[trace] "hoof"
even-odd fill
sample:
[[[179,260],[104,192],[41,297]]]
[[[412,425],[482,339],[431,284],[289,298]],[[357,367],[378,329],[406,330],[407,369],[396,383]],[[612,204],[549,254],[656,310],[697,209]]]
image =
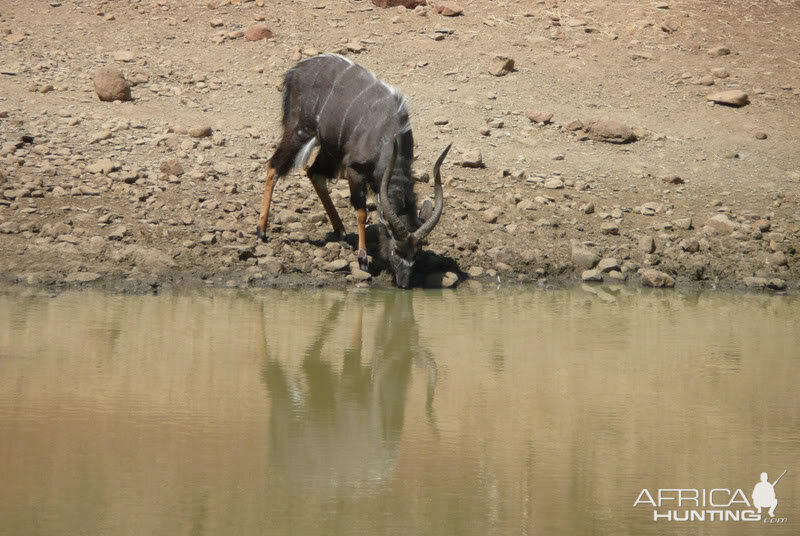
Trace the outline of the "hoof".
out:
[[[368,272],[369,266],[369,261],[367,253],[365,249],[359,249],[357,256],[359,266],[362,271]]]
[[[267,237],[266,232],[261,229],[257,227],[256,234],[258,239],[262,241],[263,242],[267,242]]]

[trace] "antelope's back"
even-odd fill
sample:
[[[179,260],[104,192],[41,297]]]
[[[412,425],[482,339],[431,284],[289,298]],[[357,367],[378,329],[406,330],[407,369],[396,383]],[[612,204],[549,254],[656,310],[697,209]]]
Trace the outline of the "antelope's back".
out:
[[[322,145],[332,152],[340,154],[349,153],[357,146],[364,145],[374,147],[381,145],[396,135],[411,130],[405,96],[399,91],[377,78],[372,72],[344,57],[332,54],[323,54],[302,61],[287,72],[285,82],[287,97],[285,105],[300,111],[305,120],[305,127],[314,130]]]

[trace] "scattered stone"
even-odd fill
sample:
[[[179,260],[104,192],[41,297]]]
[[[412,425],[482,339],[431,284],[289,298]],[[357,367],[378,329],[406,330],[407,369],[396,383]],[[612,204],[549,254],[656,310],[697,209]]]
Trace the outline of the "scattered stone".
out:
[[[682,240],[679,244],[680,249],[689,253],[697,253],[700,249],[700,245],[698,240],[694,238],[687,238]]]
[[[123,225],[119,225],[110,231],[108,235],[108,239],[114,241],[119,241],[129,234],[127,227]]]
[[[369,281],[372,277],[370,273],[362,270],[357,267],[351,267],[350,272],[352,277],[357,281]]]
[[[471,267],[470,267],[467,273],[472,278],[477,278],[482,276],[485,272],[484,268],[480,266],[473,266]]]
[[[601,225],[601,233],[608,235],[619,235],[619,224],[612,222],[606,222]]]
[[[640,250],[647,254],[651,254],[656,251],[656,247],[655,242],[652,236],[644,236],[639,239],[638,246],[639,250]]]
[[[101,275],[93,272],[72,272],[66,276],[64,281],[69,283],[72,282],[78,282],[83,283],[95,281],[101,277]]]
[[[125,79],[123,73],[117,69],[106,67],[97,70],[94,80],[94,85],[96,93],[101,101],[107,102],[116,101],[131,101],[131,96],[130,85]]]
[[[541,124],[549,124],[552,122],[553,114],[552,112],[532,111],[529,111],[527,114],[528,119],[533,122]]]
[[[132,62],[135,58],[134,54],[128,50],[117,50],[113,55],[114,60],[120,62]]]
[[[710,227],[718,232],[725,234],[729,234],[737,229],[737,224],[729,219],[726,214],[717,214],[706,221],[706,226]]]
[[[582,128],[587,134],[600,141],[622,144],[634,142],[638,139],[632,129],[615,120],[589,120],[582,122]]]
[[[595,209],[595,205],[594,204],[590,202],[591,203],[586,203],[582,205],[581,204],[580,210],[585,214],[590,214],[594,213]]]
[[[693,230],[693,222],[691,216],[686,218],[675,219],[672,223],[675,227],[684,230]]]
[[[212,135],[213,132],[211,126],[198,126],[200,127],[195,127],[188,130],[188,135],[193,138],[201,138],[213,136]]]
[[[274,34],[266,25],[262,24],[256,24],[249,27],[246,32],[244,36],[246,40],[251,41],[257,41],[272,38]]]
[[[781,251],[776,252],[772,253],[767,256],[767,264],[774,266],[786,266],[788,263],[786,255]]]
[[[617,270],[613,270],[608,273],[609,278],[618,281],[625,281],[627,277],[623,272]]]
[[[787,289],[787,284],[785,280],[778,278],[772,278],[767,282],[767,287],[773,290],[781,291]]]
[[[482,153],[478,150],[470,150],[462,155],[459,165],[466,168],[481,168],[485,167],[484,163],[482,159]]]
[[[730,76],[727,70],[723,67],[716,67],[718,68],[713,68],[711,69],[711,73],[714,78],[725,79],[729,77]]]
[[[262,268],[264,273],[271,276],[275,277],[279,275],[284,271],[284,267],[282,261],[278,258],[272,256],[268,257],[258,258],[258,266]]]
[[[507,56],[497,55],[491,60],[489,68],[489,73],[498,77],[504,76],[515,70],[514,69],[515,63],[513,59]]]
[[[587,246],[576,240],[572,240],[571,245],[571,260],[578,270],[587,270],[595,267],[600,260],[599,256]]]
[[[564,188],[564,183],[561,179],[553,178],[546,181],[543,186],[548,189],[560,189]]]
[[[600,270],[596,269],[590,269],[582,272],[581,277],[584,282],[602,282],[603,280],[602,274]]]
[[[327,263],[323,266],[323,270],[329,272],[335,272],[349,270],[349,264],[347,260],[343,259],[337,259]]]
[[[663,205],[659,203],[655,202],[646,202],[641,207],[641,214],[647,216],[653,216],[658,213],[660,213],[664,211]]]
[[[748,95],[743,91],[735,89],[712,93],[706,97],[708,101],[711,101],[720,104],[736,107],[740,107],[748,104],[749,100]]]
[[[161,162],[160,167],[161,172],[169,175],[180,176],[185,172],[183,167],[178,159],[172,158]]]
[[[401,6],[405,7],[407,9],[414,9],[419,6],[423,6],[426,5],[426,0],[372,0],[372,3],[378,7],[385,8],[389,8]]]
[[[217,238],[215,233],[205,233],[200,237],[199,242],[204,245],[212,245],[216,243],[217,242]]]
[[[604,273],[620,269],[620,266],[616,258],[608,257],[609,258],[604,258],[598,263],[596,267],[599,271]]]
[[[646,286],[656,288],[670,288],[674,287],[675,283],[674,279],[669,275],[663,272],[651,268],[641,270],[640,273],[643,285]]]
[[[697,81],[698,84],[704,86],[712,86],[716,84],[712,75],[702,75]]]
[[[435,12],[443,16],[449,17],[453,17],[462,15],[464,10],[460,5],[450,2],[438,2],[434,7]]]
[[[86,170],[91,173],[96,174],[102,174],[107,175],[114,171],[120,170],[121,166],[119,163],[114,162],[107,158],[102,158],[87,166]]]
[[[729,48],[725,46],[718,46],[710,49],[708,51],[709,56],[714,57],[719,57],[729,55],[731,52]]]
[[[771,224],[770,220],[762,219],[757,221],[756,220],[755,224],[761,232],[769,232],[771,228]]]
[[[754,138],[760,140],[764,140],[768,138],[768,134],[766,132],[762,131],[755,131],[753,134]]]
[[[493,207],[481,213],[480,219],[485,223],[495,223],[502,212],[502,210],[498,207]]]

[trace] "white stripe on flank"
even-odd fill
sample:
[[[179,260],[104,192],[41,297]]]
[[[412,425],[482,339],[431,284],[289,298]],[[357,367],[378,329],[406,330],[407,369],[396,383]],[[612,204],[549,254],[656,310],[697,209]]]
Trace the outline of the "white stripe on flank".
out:
[[[346,120],[349,113],[355,102],[359,99],[369,90],[377,84],[377,80],[371,84],[366,87],[355,96],[346,110],[343,116],[342,121],[340,127],[340,131],[338,136],[337,147],[342,148],[342,139],[343,129],[346,123]]]
[[[337,84],[343,77],[354,65],[351,61],[350,65],[339,74],[336,78],[331,86],[330,90],[322,106],[319,111],[317,116],[318,121],[321,116],[331,96],[334,92]]]
[[[314,137],[307,142],[306,142],[297,154],[294,160],[293,165],[293,169],[300,169],[304,168],[308,164],[308,160],[315,146],[318,144],[317,137]]]

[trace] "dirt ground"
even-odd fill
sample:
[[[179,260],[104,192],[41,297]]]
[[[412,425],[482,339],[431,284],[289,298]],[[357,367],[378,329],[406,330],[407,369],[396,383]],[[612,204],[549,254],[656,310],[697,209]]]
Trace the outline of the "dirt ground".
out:
[[[796,1],[688,0],[608,2],[600,0],[460,1],[462,16],[444,17],[432,6],[382,9],[367,1],[7,0],[0,7],[0,273],[6,282],[45,286],[93,285],[127,290],[187,285],[232,286],[391,285],[379,259],[373,259],[372,279],[355,271],[355,217],[345,180],[331,184],[332,196],[349,231],[347,244],[329,240],[330,225],[306,177],[288,175],[276,187],[268,243],[256,242],[255,230],[262,196],[265,165],[280,135],[280,85],[283,73],[301,58],[324,52],[343,53],[408,95],[416,146],[417,191],[422,199],[433,194],[425,180],[437,155],[452,140],[454,148],[444,165],[445,212],[418,264],[418,285],[435,286],[467,281],[559,285],[584,279],[633,285],[796,290],[800,284],[798,195],[800,191],[800,7]],[[133,88],[131,102],[100,102],[92,84],[98,67],[120,68]],[[588,126],[610,120],[630,129],[639,139],[625,144],[606,142]],[[706,96],[729,88],[745,91],[750,103],[740,107],[714,104]],[[265,24],[275,35],[252,42],[243,33],[254,24]],[[514,70],[500,77],[492,74],[498,55],[514,59]],[[371,238],[378,218],[370,212]]]

